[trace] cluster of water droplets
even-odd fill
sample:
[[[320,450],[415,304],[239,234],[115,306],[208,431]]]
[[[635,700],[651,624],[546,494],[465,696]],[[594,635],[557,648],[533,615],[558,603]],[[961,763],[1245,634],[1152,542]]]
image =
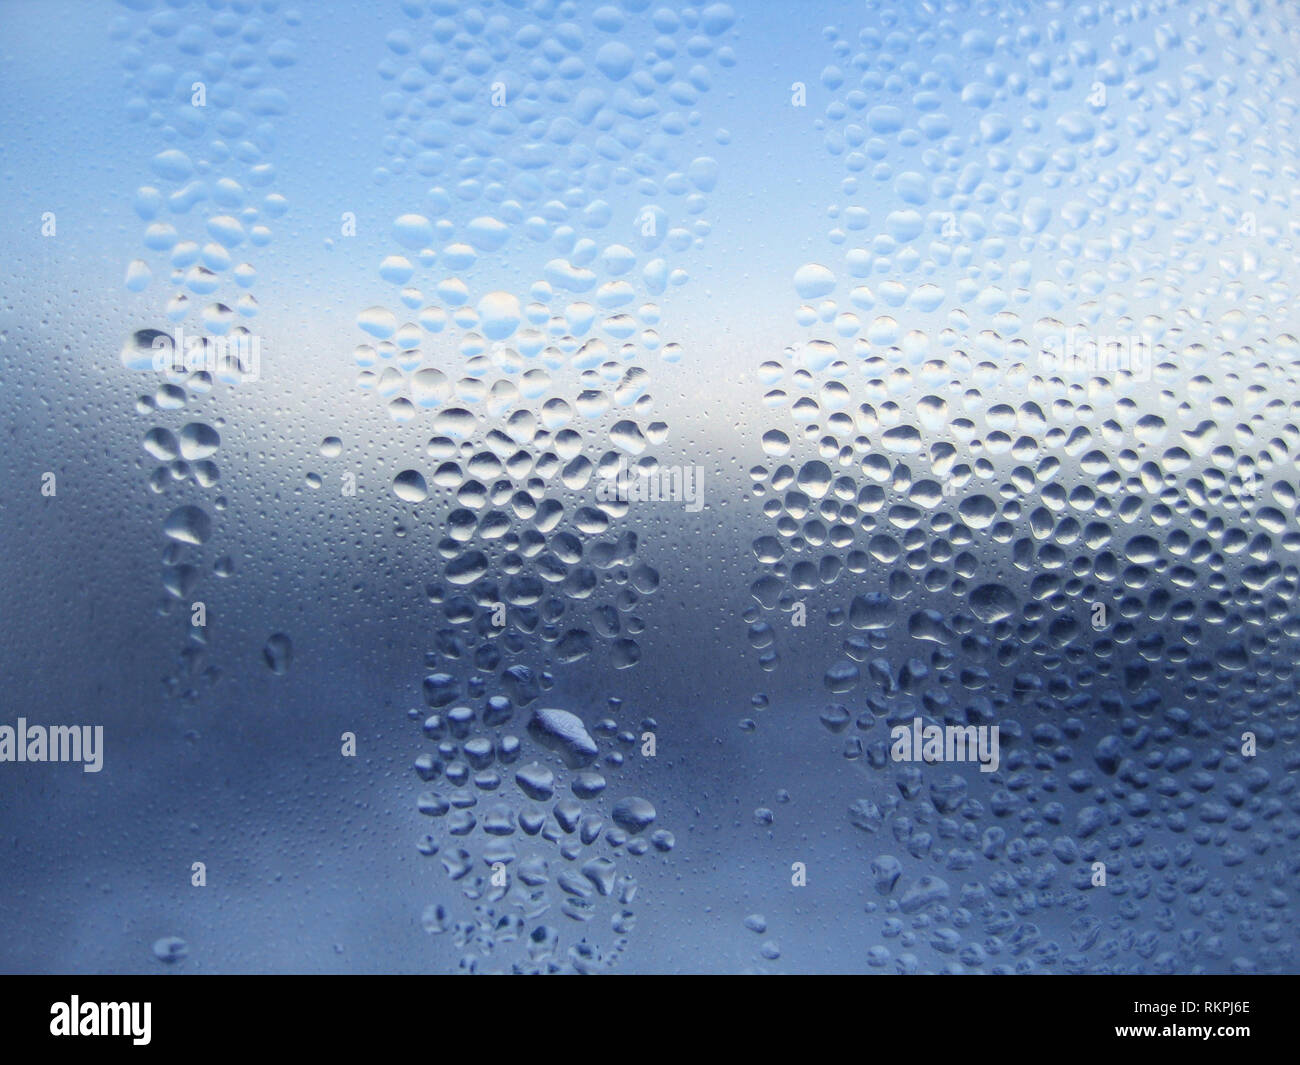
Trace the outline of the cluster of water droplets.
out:
[[[1287,966],[1296,927],[1296,653],[1300,646],[1297,480],[1297,329],[1286,275],[1297,265],[1294,224],[1285,217],[1295,191],[1295,27],[1257,4],[1249,15],[1220,4],[1069,6],[1033,25],[1012,6],[983,5],[986,27],[963,30],[943,12],[870,3],[862,31],[824,30],[835,59],[823,72],[825,149],[844,170],[824,258],[794,272],[799,340],[760,368],[767,406],[783,418],[764,433],[752,491],[772,527],[752,542],[761,575],[745,621],[765,669],[779,669],[781,645],[800,638],[790,616],[807,609],[809,638],[840,645],[824,674],[826,726],[866,776],[848,820],[876,845],[866,906],[880,937],[867,962],[904,972],[945,967],[963,971],[1269,970]],[[913,722],[1000,727],[1000,769],[893,762],[889,730]],[[1093,886],[1093,862],[1106,863],[1109,887]],[[1260,753],[1243,755],[1243,733],[1255,735]]]
[[[294,12],[279,13],[277,2],[182,3],[128,2],[134,13],[118,16],[112,28],[126,74],[128,115],[149,128],[158,148],[149,160],[149,179],[134,192],[133,207],[143,226],[140,255],[128,264],[124,284],[130,293],[161,293],[148,324],[127,337],[120,356],[127,369],[151,374],[159,383],[137,399],[137,412],[150,423],[140,440],[150,463],[149,489],[165,499],[162,615],[183,614],[187,636],[175,669],[164,681],[168,692],[190,701],[220,673],[209,661],[210,619],[202,592],[206,576],[228,577],[235,571],[232,555],[204,553],[213,536],[214,516],[225,510],[218,461],[224,420],[210,411],[214,393],[260,375],[261,339],[249,328],[259,311],[253,258],[272,238],[272,223],[289,208],[285,197],[275,190],[274,120],[288,111],[288,96],[275,84],[275,73],[296,62],[296,46],[288,35],[300,20]],[[287,664],[287,636],[266,650],[273,669]]]
[[[468,915],[439,901],[427,906],[422,923],[429,934],[451,933],[461,954],[461,969],[474,972],[599,972],[616,962],[636,921],[632,905],[638,885],[622,858],[672,850],[673,835],[655,824],[657,811],[649,800],[628,793],[609,800],[609,785],[641,738],[618,725],[619,700],[610,700],[610,714],[589,729],[578,715],[562,709],[534,705],[538,697],[511,677],[505,693],[484,697],[479,711],[467,705],[451,706],[435,691],[422,727],[432,746],[416,759],[415,770],[428,787],[419,797],[418,809],[438,826],[419,843],[420,853],[437,859],[473,909]],[[655,723],[647,718],[640,727],[652,731]]]
[[[418,187],[422,200],[392,222],[393,249],[378,266],[395,297],[359,313],[358,387],[379,399],[399,426],[427,416],[433,430],[422,457],[395,475],[391,491],[424,520],[435,507],[444,532],[427,595],[441,617],[424,682],[428,733],[440,746],[415,766],[426,780],[457,767],[454,794],[426,793],[420,809],[443,819],[421,849],[437,854],[476,910],[472,919],[432,903],[425,927],[455,930],[464,968],[597,970],[617,957],[630,926],[635,880],[622,866],[625,856],[672,848],[671,834],[641,835],[654,816],[647,799],[605,796],[602,773],[568,764],[569,781],[534,758],[552,723],[591,739],[582,713],[533,708],[531,732],[501,733],[515,711],[533,706],[554,683],[553,670],[586,659],[603,639],[613,669],[632,667],[640,659],[638,601],[658,587],[659,574],[638,556],[638,534],[618,527],[630,504],[612,489],[620,475],[653,476],[668,428],[655,418],[650,365],[680,359],[681,347],[660,335],[666,296],[689,279],[683,262],[710,233],[705,213],[719,167],[701,144],[699,102],[734,56],[725,41],[736,16],[726,4],[651,10],[646,0],[596,6],[535,0],[518,4],[409,4],[410,21],[390,34],[380,73],[394,85],[383,101],[388,127],[377,181]],[[614,745],[601,764],[616,769],[636,735],[611,716],[590,730]],[[484,814],[471,812],[478,791],[496,791],[502,764],[526,763]],[[590,920],[603,904],[612,914],[597,938]],[[509,885],[493,884],[488,870],[498,865]]]

